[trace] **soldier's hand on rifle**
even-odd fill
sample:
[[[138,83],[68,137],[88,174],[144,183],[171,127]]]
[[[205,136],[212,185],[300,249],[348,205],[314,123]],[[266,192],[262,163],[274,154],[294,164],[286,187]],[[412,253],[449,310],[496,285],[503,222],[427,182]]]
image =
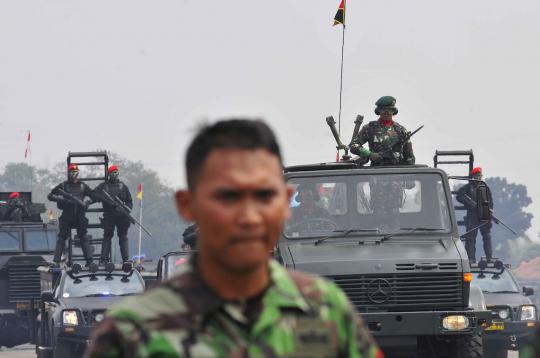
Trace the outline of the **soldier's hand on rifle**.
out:
[[[89,207],[93,202],[91,199],[85,199],[84,201],[85,209],[88,209]]]
[[[492,218],[494,223],[498,225],[499,223],[500,225],[500,221],[497,219],[493,217]]]

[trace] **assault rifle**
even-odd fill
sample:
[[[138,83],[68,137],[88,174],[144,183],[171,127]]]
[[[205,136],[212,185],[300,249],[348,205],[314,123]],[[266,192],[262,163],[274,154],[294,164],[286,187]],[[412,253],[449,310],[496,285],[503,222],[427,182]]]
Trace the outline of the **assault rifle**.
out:
[[[103,189],[98,190],[94,190],[96,196],[102,201],[113,207],[121,214],[128,218],[132,224],[137,224],[144,232],[148,234],[149,237],[152,237],[152,234],[136,219],[130,213],[131,209],[119,198],[115,195],[111,196],[108,192]]]
[[[391,161],[399,163],[399,158],[396,158],[393,148],[398,144],[400,145],[400,151],[399,149],[400,156],[403,151],[403,148],[406,142],[410,140],[410,138],[422,129],[423,129],[424,125],[422,125],[412,132],[407,133],[407,135],[401,140],[398,136],[392,141],[384,146],[383,151],[379,153],[383,158]]]
[[[88,208],[87,204],[86,204],[81,200],[73,195],[60,188],[58,188],[57,187],[56,192],[64,197],[64,200],[75,204],[81,207],[85,210]]]
[[[515,235],[518,236],[517,232],[510,227],[494,215],[493,209],[489,208],[491,220],[492,220],[497,224],[501,224]],[[464,196],[466,202],[471,206],[478,207],[478,204],[471,197],[466,194]],[[483,223],[479,226],[471,230],[469,230],[469,232],[479,228],[480,227],[485,225],[490,221],[486,221],[488,222]]]

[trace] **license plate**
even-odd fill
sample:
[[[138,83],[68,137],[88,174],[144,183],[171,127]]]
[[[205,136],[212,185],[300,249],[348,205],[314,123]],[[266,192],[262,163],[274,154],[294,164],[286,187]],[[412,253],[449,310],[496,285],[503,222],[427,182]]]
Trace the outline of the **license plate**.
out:
[[[504,330],[504,322],[493,322],[493,323],[484,330],[488,331],[503,330]]]

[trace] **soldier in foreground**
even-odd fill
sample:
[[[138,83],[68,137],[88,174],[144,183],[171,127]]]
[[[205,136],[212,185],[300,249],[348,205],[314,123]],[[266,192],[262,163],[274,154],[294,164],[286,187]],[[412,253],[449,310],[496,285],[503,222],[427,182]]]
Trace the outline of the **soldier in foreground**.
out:
[[[491,221],[484,223],[481,222],[478,216],[477,202],[479,198],[477,196],[479,186],[486,186],[488,204],[491,211],[493,208],[493,202],[491,192],[488,186],[482,180],[483,175],[481,167],[476,167],[471,172],[472,180],[467,184],[461,187],[458,191],[455,199],[466,207],[466,215],[465,219],[467,232],[464,236],[466,240],[465,247],[470,260],[476,262],[476,237],[479,229],[482,235],[484,252],[488,261],[491,261],[492,255],[491,229],[492,225]]]
[[[262,121],[230,120],[202,128],[190,145],[186,157],[186,166],[188,189],[177,192],[177,205],[184,219],[196,222],[198,227],[198,251],[174,278],[141,296],[129,298],[113,309],[94,331],[87,357],[278,357],[284,356],[321,357],[383,357],[343,292],[332,283],[314,276],[286,270],[270,257],[286,218],[290,215],[289,202],[292,192],[283,179],[280,149],[272,132]]]
[[[68,180],[61,183],[51,190],[48,196],[48,200],[56,202],[58,209],[62,210],[62,214],[59,218],[59,232],[54,255],[53,262],[57,265],[59,265],[67,240],[71,233],[71,229],[75,228],[80,242],[81,248],[88,267],[92,262],[92,256],[88,240],[87,233],[88,220],[85,214],[88,207],[92,202],[93,193],[89,186],[78,180],[79,170],[77,164],[70,164],[68,168]]]
[[[393,116],[397,114],[398,110],[395,105],[397,100],[391,96],[382,96],[376,103],[375,113],[380,116],[377,121],[372,121],[363,127],[351,144],[350,152],[359,156],[366,162],[370,160],[372,166],[385,165],[409,165],[416,164],[411,142],[407,137],[408,133],[405,128],[393,120]],[[368,143],[369,149],[363,147],[364,143]]]
[[[103,221],[104,233],[104,237],[101,252],[100,264],[109,262],[111,243],[115,228],[116,228],[119,241],[120,253],[124,263],[130,260],[129,252],[128,230],[131,223],[129,218],[118,209],[118,204],[113,200],[116,196],[127,208],[132,209],[133,205],[132,197],[128,188],[119,178],[119,168],[115,165],[108,167],[108,176],[106,181],[100,184],[94,189],[95,195],[102,203],[104,211]],[[107,192],[104,195],[103,191]]]

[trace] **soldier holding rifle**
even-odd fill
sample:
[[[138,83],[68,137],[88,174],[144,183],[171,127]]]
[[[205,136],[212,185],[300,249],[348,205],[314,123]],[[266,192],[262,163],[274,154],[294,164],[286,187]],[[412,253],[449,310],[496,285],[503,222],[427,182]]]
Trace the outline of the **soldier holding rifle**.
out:
[[[395,105],[397,100],[391,96],[383,96],[376,103],[375,113],[380,116],[378,120],[370,122],[362,128],[358,134],[353,140],[350,147],[351,153],[358,155],[367,162],[369,159],[372,166],[387,165],[411,165],[415,163],[415,159],[410,138],[414,134],[422,127],[412,133],[408,133],[405,128],[393,120],[393,116],[397,114],[398,110]],[[363,147],[364,143],[368,143],[369,149]]]
[[[131,222],[130,218],[125,212],[129,213],[133,206],[132,198],[129,189],[123,182],[119,180],[119,168],[115,165],[108,167],[108,176],[106,181],[98,185],[95,189],[95,195],[98,201],[103,202],[104,215],[103,220],[104,232],[104,236],[101,253],[100,263],[105,263],[109,262],[111,242],[116,227],[118,237],[121,256],[124,263],[129,261],[129,254],[128,231]]]
[[[58,209],[62,210],[62,214],[59,218],[59,232],[53,259],[54,264],[59,265],[63,253],[65,248],[65,241],[70,235],[71,229],[75,228],[77,231],[77,235],[80,241],[81,248],[88,267],[92,262],[92,256],[88,240],[87,233],[88,220],[85,214],[88,207],[92,202],[93,193],[89,186],[78,180],[79,170],[77,164],[70,164],[68,167],[68,180],[61,183],[51,190],[48,196],[48,200],[56,202]]]

